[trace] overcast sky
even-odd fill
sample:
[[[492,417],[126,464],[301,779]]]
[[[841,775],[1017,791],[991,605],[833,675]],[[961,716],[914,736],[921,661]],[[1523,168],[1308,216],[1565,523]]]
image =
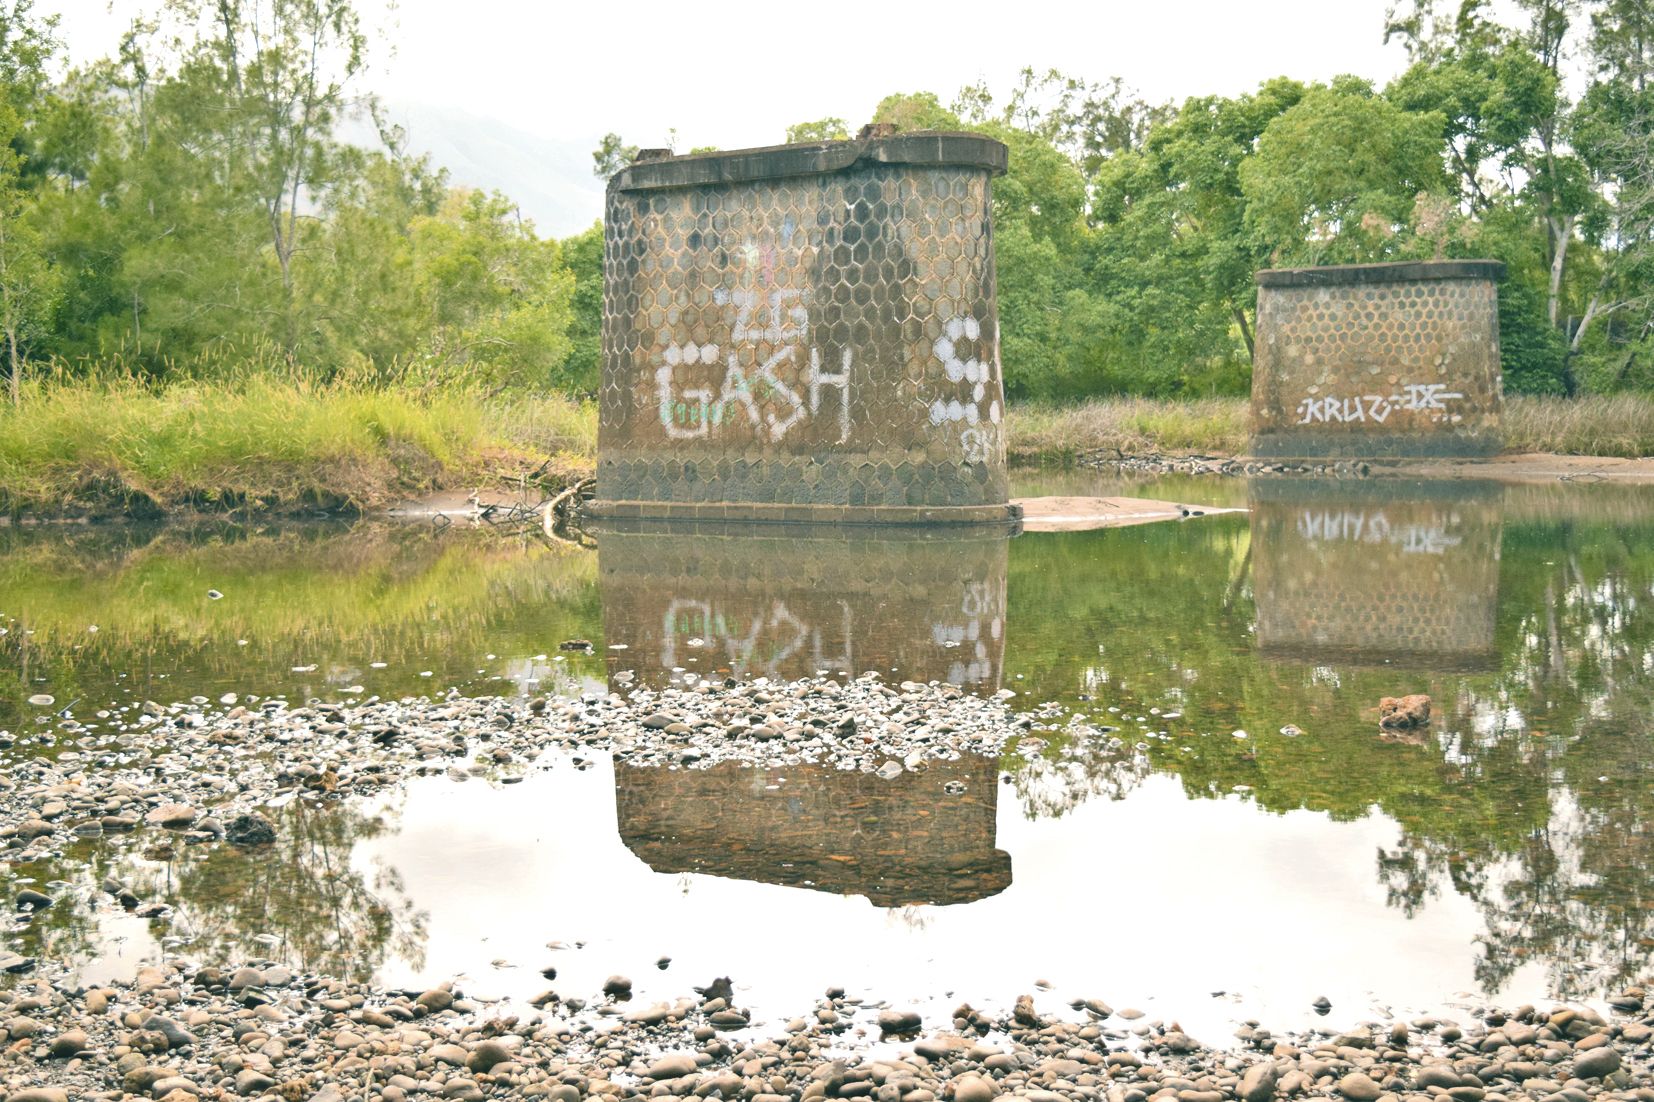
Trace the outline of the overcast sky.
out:
[[[890,91],[933,90],[947,100],[964,84],[985,77],[996,89],[1008,86],[1021,66],[1054,67],[1095,80],[1119,75],[1151,99],[1181,99],[1191,94],[1241,92],[1276,74],[1318,80],[1346,71],[1384,80],[1402,67],[1402,51],[1381,41],[1386,0],[1080,0],[1013,0],[987,4],[851,0],[841,3],[715,4],[630,0],[624,3],[549,3],[542,0],[401,0],[387,21],[380,0],[361,0],[360,9],[384,29],[376,36],[370,85],[392,99],[430,102],[488,116],[546,137],[582,142],[612,129],[643,145],[663,144],[669,128],[677,128],[680,149],[703,144],[727,148],[776,143],[791,122],[835,115],[859,126]],[[110,52],[122,27],[153,3],[128,0],[40,0],[40,9],[59,12],[72,57],[83,60]]]

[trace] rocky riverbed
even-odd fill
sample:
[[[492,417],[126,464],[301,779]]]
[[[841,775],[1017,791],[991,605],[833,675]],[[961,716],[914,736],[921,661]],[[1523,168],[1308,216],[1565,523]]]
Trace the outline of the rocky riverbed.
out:
[[[413,1099],[696,1097],[757,1100],[867,1098],[882,1102],[989,1102],[1007,1096],[1039,1102],[1253,1102],[1324,1097],[1350,1102],[1654,1102],[1654,1003],[1640,986],[1625,990],[1603,1007],[1483,1009],[1471,1019],[1373,1023],[1344,1033],[1277,1035],[1252,1022],[1232,1038],[1190,1037],[1176,1024],[1093,999],[1066,1004],[991,991],[948,1015],[862,1001],[833,988],[793,1018],[759,1017],[742,1005],[742,987],[721,979],[671,1002],[643,1005],[620,975],[592,992],[556,986],[521,1004],[477,1001],[452,984],[405,992],[306,974],[269,960],[207,961],[172,955],[114,986],[86,986],[58,960],[27,958],[0,945],[0,1100],[18,1102],[137,1098],[182,1102],[243,1098],[290,1102],[408,1102]],[[727,762],[786,765],[809,762],[891,779],[967,755],[1037,754],[1055,730],[1115,742],[1111,726],[1072,726],[1059,708],[1014,709],[1009,692],[984,699],[943,685],[820,678],[794,682],[697,680],[668,690],[637,686],[617,674],[617,691],[567,698],[450,698],[293,703],[249,698],[46,715],[48,721],[3,735],[8,766],[0,781],[0,857],[21,870],[83,838],[124,847],[156,840],[258,848],[279,828],[263,813],[292,800],[331,801],[376,793],[430,772],[520,781],[548,749],[566,757],[601,752],[637,766],[692,770]],[[61,904],[49,882],[17,893],[14,931]],[[166,911],[110,879],[101,888],[128,909],[162,918]],[[1146,732],[1174,716],[1120,718]]]
[[[699,680],[685,687],[588,694],[580,698],[460,697],[291,705],[284,700],[192,702],[164,707],[151,702],[81,718],[61,714],[38,730],[5,734],[11,766],[0,778],[0,859],[24,863],[59,852],[71,841],[165,828],[196,843],[260,842],[259,808],[297,798],[330,799],[382,790],[414,775],[449,772],[519,781],[544,751],[604,751],[631,765],[697,769],[732,760],[754,765],[820,764],[894,777],[934,760],[998,754],[1013,742],[1034,753],[1042,744],[1034,733],[1059,717],[1058,709],[1014,713],[1008,690],[984,699],[946,685],[904,682],[894,687],[865,675],[845,683],[823,678],[787,683]]]
[[[61,1102],[142,1098],[173,1102],[242,1098],[287,1102],[407,1102],[412,1099],[545,1098],[558,1102],[668,1096],[783,1102],[790,1099],[874,1099],[878,1102],[985,1102],[1012,1097],[1038,1102],[1242,1102],[1326,1098],[1349,1102],[1588,1102],[1592,1099],[1654,1102],[1653,1003],[1638,986],[1615,997],[1609,1018],[1583,1008],[1527,1006],[1461,1024],[1439,1019],[1369,1024],[1340,1034],[1277,1036],[1252,1023],[1220,1047],[1202,1043],[1178,1027],[1096,999],[1053,1008],[1023,994],[1009,1013],[989,1014],[961,1004],[949,1020],[925,1021],[913,1010],[865,1005],[834,988],[790,1021],[758,1021],[740,1007],[739,989],[721,979],[676,1002],[634,1006],[626,977],[614,976],[589,1001],[549,991],[521,1009],[472,1001],[450,984],[419,992],[385,991],[257,964],[203,966],[177,959],[141,970],[131,984],[87,989],[41,978],[0,994],[0,1081],[6,1102]]]

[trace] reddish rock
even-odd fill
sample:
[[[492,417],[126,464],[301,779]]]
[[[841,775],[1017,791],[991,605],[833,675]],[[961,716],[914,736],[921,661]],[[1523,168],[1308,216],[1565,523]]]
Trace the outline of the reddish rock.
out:
[[[1382,698],[1379,703],[1380,726],[1387,729],[1403,729],[1421,727],[1429,723],[1431,715],[1431,698],[1423,694],[1413,694],[1397,698],[1393,697]]]

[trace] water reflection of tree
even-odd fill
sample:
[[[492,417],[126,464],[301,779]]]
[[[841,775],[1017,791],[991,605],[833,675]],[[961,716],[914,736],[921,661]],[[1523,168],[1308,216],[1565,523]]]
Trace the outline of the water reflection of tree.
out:
[[[365,865],[355,854],[362,843],[395,829],[400,811],[390,806],[366,810],[348,803],[313,806],[300,803],[270,814],[278,829],[272,845],[243,849],[225,844],[190,846],[178,835],[151,830],[109,841],[80,841],[61,857],[16,867],[0,878],[0,888],[15,891],[19,878],[62,885],[52,891],[59,901],[8,941],[16,951],[75,967],[109,950],[108,939],[124,935],[104,921],[118,910],[112,897],[101,888],[106,877],[121,881],[145,903],[167,903],[174,911],[163,930],[187,938],[192,956],[211,963],[274,958],[299,969],[365,980],[393,955],[418,969],[423,963],[428,916],[414,909],[396,869]]]
[[[1654,955],[1654,688],[1654,533],[1646,503],[1597,518],[1590,498],[1522,492],[1506,508],[1498,567],[1497,668],[1475,673],[1258,659],[1251,635],[1256,618],[1250,586],[1234,579],[1249,547],[1245,522],[1048,537],[1012,555],[1008,669],[1070,686],[1069,705],[1090,711],[1080,691],[1135,717],[1155,708],[1180,713],[1167,740],[1149,739],[1142,758],[1055,737],[1046,757],[1020,770],[1015,785],[1029,814],[1058,814],[1096,794],[1118,798],[1137,784],[1145,757],[1155,771],[1176,775],[1191,798],[1229,797],[1236,792],[1270,812],[1309,809],[1346,822],[1380,810],[1400,826],[1401,840],[1378,854],[1376,872],[1393,905],[1412,915],[1448,891],[1472,900],[1484,916],[1479,981],[1494,992],[1526,961],[1544,964],[1557,995],[1598,994],[1647,968]],[[1369,708],[1396,691],[1429,691],[1438,717],[1422,745],[1380,741]],[[1277,734],[1289,722],[1309,732],[1298,739]],[[1126,744],[1141,737],[1128,723]]]
[[[1503,754],[1500,769],[1524,772],[1545,798],[1546,818],[1507,847],[1474,838],[1451,846],[1411,831],[1396,851],[1379,855],[1387,886],[1404,907],[1416,908],[1433,873],[1476,902],[1486,924],[1476,973],[1484,988],[1497,991],[1526,962],[1544,963],[1552,990],[1563,997],[1597,994],[1632,980],[1654,960],[1654,751],[1654,682],[1654,613],[1644,599],[1654,585],[1654,533],[1647,525],[1609,526],[1569,523],[1527,525],[1507,532],[1503,571],[1509,597],[1501,606],[1502,669],[1490,686],[1468,685],[1464,694],[1484,723],[1456,752],[1484,770],[1493,756],[1513,746],[1523,751],[1515,760]]]
[[[343,803],[320,807],[296,803],[276,814],[277,840],[270,845],[246,849],[223,844],[208,849],[176,846],[170,859],[132,868],[129,882],[141,897],[167,900],[175,907],[174,929],[191,938],[192,951],[202,959],[233,960],[267,956],[310,971],[365,981],[391,955],[420,968],[423,962],[427,915],[413,909],[397,869],[380,866],[366,868],[353,856],[360,844],[395,828],[395,810],[365,812]]]
[[[482,653],[529,655],[553,650],[559,640],[593,633],[601,620],[593,554],[514,543],[480,533],[433,534],[423,527],[374,524],[246,526],[222,523],[155,531],[94,529],[69,534],[0,529],[0,613],[14,620],[0,620],[0,671],[0,728],[31,722],[39,712],[22,702],[43,686],[28,679],[40,675],[61,704],[83,697],[78,714],[131,695],[173,701],[199,692],[214,698],[226,689],[302,698],[335,688],[329,671],[358,669],[375,659],[389,664],[371,675],[372,688],[386,696],[428,692],[436,682],[418,674],[433,667],[440,677],[472,677]],[[573,657],[570,666],[600,669],[601,662]]]

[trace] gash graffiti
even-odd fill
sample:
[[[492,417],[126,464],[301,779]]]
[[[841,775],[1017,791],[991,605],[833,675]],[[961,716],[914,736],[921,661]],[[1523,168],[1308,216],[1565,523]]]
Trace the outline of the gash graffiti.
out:
[[[703,439],[719,428],[742,423],[772,441],[781,441],[798,423],[821,414],[824,392],[837,390],[838,443],[849,440],[852,352],[844,348],[837,364],[824,367],[821,349],[808,345],[808,292],[796,289],[776,289],[764,294],[752,289],[718,289],[713,300],[733,314],[728,344],[683,342],[668,344],[655,371],[661,425],[670,439]],[[679,388],[676,377],[678,369],[703,364],[724,366],[718,388],[707,385]],[[789,384],[778,371],[784,365],[797,365],[807,355],[804,371],[790,373],[796,382]],[[743,358],[756,366],[743,368]]]

